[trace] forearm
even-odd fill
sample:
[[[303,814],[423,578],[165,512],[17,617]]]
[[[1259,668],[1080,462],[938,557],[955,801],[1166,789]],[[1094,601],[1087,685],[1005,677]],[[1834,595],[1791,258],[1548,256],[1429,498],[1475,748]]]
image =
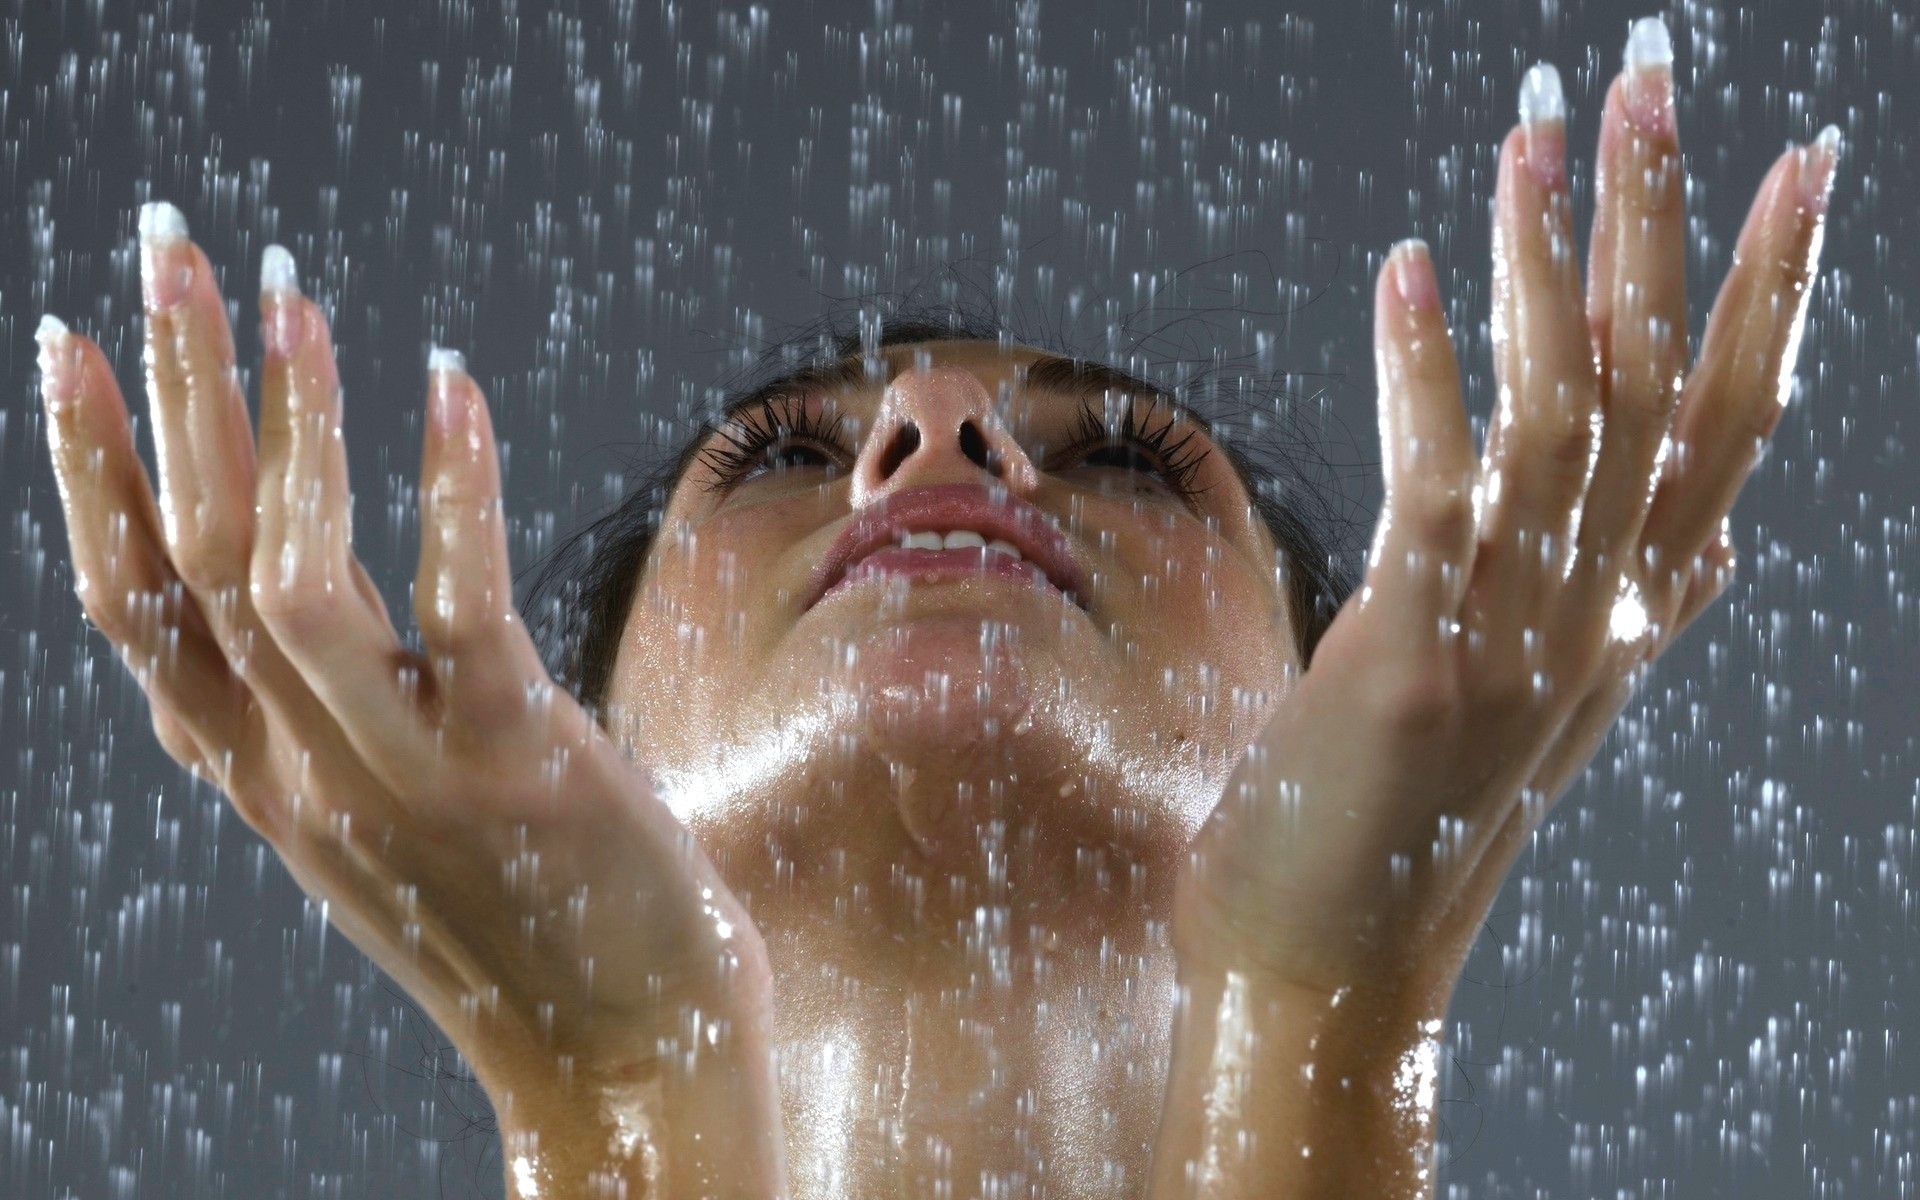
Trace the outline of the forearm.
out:
[[[1352,987],[1335,996],[1265,982],[1246,970],[1183,968],[1167,1092],[1150,1175],[1149,1200],[1245,1200],[1342,1195],[1381,1200],[1412,1200],[1430,1195],[1441,1023],[1447,1002],[1447,987]]]
[[[497,1114],[509,1200],[654,1200],[659,1197],[701,1196],[724,1200],[781,1200],[785,1195],[783,1133],[769,1026],[745,1029],[737,1021],[720,1026],[688,1020],[682,1036],[642,1047],[627,1061],[582,1061],[540,1056],[518,1064],[497,1063],[481,1075]]]

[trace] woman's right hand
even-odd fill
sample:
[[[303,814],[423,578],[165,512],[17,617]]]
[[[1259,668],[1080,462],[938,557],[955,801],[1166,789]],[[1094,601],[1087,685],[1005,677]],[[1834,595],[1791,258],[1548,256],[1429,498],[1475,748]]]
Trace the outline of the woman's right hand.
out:
[[[328,327],[319,309],[297,291],[291,259],[273,249],[263,263],[261,413],[257,454],[217,280],[171,205],[148,205],[141,214],[147,388],[161,483],[156,504],[110,364],[95,344],[49,320],[39,335],[49,438],[67,519],[78,597],[146,690],[159,739],[175,759],[215,781],[338,927],[418,1001],[467,1056],[500,1112],[510,1184],[527,1196],[586,1195],[591,1172],[629,1180],[628,1194],[782,1195],[779,1102],[770,1049],[771,980],[764,948],[746,913],[644,776],[547,672],[513,605],[495,448],[484,396],[451,355],[432,364],[422,485],[422,548],[413,603],[426,654],[402,646],[375,586],[353,554],[340,392]]]

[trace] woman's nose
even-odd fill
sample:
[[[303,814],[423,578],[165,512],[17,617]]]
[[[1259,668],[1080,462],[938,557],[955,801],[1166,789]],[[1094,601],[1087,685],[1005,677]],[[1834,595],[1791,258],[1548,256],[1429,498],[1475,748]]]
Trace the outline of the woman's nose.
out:
[[[946,365],[905,371],[890,382],[854,469],[851,503],[858,510],[889,492],[937,484],[1002,482],[1015,494],[1029,495],[1038,484],[1038,471],[997,413],[987,389],[973,373]]]

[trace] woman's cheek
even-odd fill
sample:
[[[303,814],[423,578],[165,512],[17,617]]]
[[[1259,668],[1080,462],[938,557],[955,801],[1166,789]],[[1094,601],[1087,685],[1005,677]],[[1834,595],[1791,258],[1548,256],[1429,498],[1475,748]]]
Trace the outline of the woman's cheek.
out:
[[[1284,602],[1273,580],[1260,576],[1248,556],[1214,538],[1189,534],[1151,539],[1152,569],[1141,570],[1139,625],[1158,652],[1142,658],[1152,663],[1151,691],[1162,719],[1204,760],[1236,756],[1285,691],[1297,656]]]

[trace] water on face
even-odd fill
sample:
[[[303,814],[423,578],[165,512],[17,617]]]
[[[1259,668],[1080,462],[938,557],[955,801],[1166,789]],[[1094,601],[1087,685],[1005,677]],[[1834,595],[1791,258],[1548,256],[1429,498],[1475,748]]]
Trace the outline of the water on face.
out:
[[[446,1037],[334,930],[219,793],[173,767],[154,742],[139,689],[80,615],[47,453],[31,336],[49,310],[100,341],[129,389],[141,374],[136,205],[172,199],[225,279],[249,384],[258,353],[251,296],[260,249],[284,242],[334,324],[345,391],[359,553],[401,614],[418,550],[417,481],[427,345],[464,348],[501,431],[511,553],[526,565],[623,493],[704,414],[714,383],[826,307],[857,316],[898,295],[999,306],[1019,331],[1165,379],[1207,367],[1258,388],[1222,419],[1298,477],[1281,497],[1348,524],[1342,551],[1355,566],[1377,498],[1369,342],[1371,279],[1395,238],[1424,236],[1438,264],[1477,434],[1493,412],[1487,263],[1496,154],[1529,62],[1556,61],[1566,85],[1575,214],[1592,211],[1591,140],[1629,14],[1573,4],[1346,2],[1289,14],[1267,4],[1010,2],[807,6],[449,0],[432,4],[31,4],[0,21],[0,500],[7,532],[0,582],[0,1194],[25,1197],[335,1197],[500,1194],[502,1155],[485,1098]],[[1920,979],[1919,614],[1912,423],[1916,395],[1914,106],[1920,23],[1902,3],[1774,3],[1671,7],[1689,182],[1688,264],[1696,341],[1753,188],[1775,153],[1837,121],[1850,143],[1780,432],[1732,517],[1739,580],[1658,666],[1530,846],[1492,910],[1421,1086],[1438,1091],[1441,1195],[1912,1197],[1920,1186],[1920,1048],[1909,1026]],[[911,1086],[829,1043],[784,1066],[818,1102]],[[1065,1195],[1043,1161],[947,1182],[954,1197]],[[1018,974],[1031,949],[984,912],[972,938],[985,973]],[[826,1150],[794,1168],[827,1187],[844,1165]]]

